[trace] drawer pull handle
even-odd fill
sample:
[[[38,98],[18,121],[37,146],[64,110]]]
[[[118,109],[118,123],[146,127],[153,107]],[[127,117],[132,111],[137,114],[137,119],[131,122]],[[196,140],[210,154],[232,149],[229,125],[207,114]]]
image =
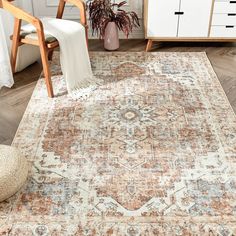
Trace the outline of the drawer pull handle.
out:
[[[230,25],[228,25],[224,27],[228,28],[234,28],[234,26]]]
[[[183,15],[185,13],[183,12],[175,12],[175,15]]]
[[[228,16],[236,16],[236,13],[228,13]]]
[[[232,3],[236,3],[236,1],[230,1],[229,3],[231,4]]]

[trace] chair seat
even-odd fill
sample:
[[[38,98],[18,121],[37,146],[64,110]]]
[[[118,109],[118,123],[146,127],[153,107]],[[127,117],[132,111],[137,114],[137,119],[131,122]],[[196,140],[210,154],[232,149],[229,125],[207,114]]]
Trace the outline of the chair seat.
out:
[[[38,36],[36,32],[29,32],[22,30],[20,33],[21,38],[35,40],[39,41],[38,40]],[[45,32],[45,39],[46,43],[51,43],[57,41],[57,39],[51,35],[50,34],[46,34]]]

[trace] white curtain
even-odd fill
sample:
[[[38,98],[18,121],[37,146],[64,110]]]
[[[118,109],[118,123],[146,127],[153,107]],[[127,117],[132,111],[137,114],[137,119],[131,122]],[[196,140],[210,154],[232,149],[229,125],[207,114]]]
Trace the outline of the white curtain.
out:
[[[10,36],[12,34],[14,25],[14,17],[10,14],[4,10],[0,8],[0,89],[4,86],[8,87],[12,86],[14,82],[10,64],[10,57],[9,59],[11,45]],[[29,45],[24,45],[19,48],[16,66],[16,70],[17,72],[22,70],[39,59],[40,57],[40,53],[38,47],[33,46]],[[32,3],[31,0],[15,0],[13,4],[22,8],[30,13],[33,13]]]
[[[14,82],[10,63],[9,52],[8,50],[10,41],[9,38],[13,25],[13,20],[11,16],[6,12],[2,9],[0,9],[0,88],[4,86],[8,87],[12,86]]]

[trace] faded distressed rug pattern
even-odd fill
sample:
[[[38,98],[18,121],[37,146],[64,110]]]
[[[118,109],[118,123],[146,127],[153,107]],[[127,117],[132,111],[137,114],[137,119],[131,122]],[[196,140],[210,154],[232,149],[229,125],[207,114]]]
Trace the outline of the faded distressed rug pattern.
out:
[[[236,235],[236,117],[212,68],[205,53],[95,53],[91,55],[94,74],[105,82],[87,100],[74,100],[67,96],[65,83],[60,75],[56,75],[53,80],[56,98],[48,100],[44,80],[39,80],[14,140],[13,145],[21,149],[33,166],[27,183],[19,194],[0,204],[0,235],[87,235],[131,236],[172,235],[220,235],[225,236]],[[59,74],[59,67],[55,66],[55,72]]]

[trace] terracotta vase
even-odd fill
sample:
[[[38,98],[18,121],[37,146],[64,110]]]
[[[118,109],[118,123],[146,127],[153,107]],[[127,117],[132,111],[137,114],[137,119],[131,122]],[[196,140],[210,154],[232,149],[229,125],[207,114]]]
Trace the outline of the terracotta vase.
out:
[[[104,48],[110,51],[117,50],[119,47],[119,40],[118,29],[115,23],[113,22],[109,22],[105,30],[104,41]]]

